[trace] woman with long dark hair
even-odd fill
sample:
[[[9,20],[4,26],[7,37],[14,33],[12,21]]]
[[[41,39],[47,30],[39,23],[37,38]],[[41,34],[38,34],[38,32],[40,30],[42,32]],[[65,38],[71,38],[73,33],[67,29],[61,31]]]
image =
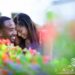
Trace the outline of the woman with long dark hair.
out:
[[[31,47],[32,49],[36,49],[36,50],[40,49],[39,39],[36,27],[35,26],[35,25],[31,19],[28,15],[23,13],[21,13],[17,14],[14,18],[14,21],[16,25],[17,33],[18,36],[17,39],[16,43],[22,48],[27,48]]]

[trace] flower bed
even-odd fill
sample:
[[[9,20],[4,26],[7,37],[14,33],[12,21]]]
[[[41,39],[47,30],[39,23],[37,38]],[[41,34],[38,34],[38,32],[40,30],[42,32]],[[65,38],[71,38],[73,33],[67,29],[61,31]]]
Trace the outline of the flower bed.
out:
[[[40,66],[39,64],[46,63],[47,62],[47,58],[40,55],[40,53],[35,50],[32,50],[31,47],[28,51],[26,48],[22,50],[19,46],[15,46],[12,44],[11,43],[8,39],[4,40],[6,39],[1,39],[0,42],[0,69],[1,67],[0,72],[5,75],[5,73],[8,74],[10,73],[14,75],[18,74],[21,75],[19,74],[23,75],[21,74],[26,75],[24,74],[29,75],[34,75],[35,72],[33,71],[36,70],[36,72],[37,72]]]
[[[1,39],[0,42],[0,75],[59,75],[57,74],[61,75],[70,74],[75,74],[74,71],[75,73],[75,67],[71,64],[70,60],[66,59],[67,58],[55,59],[51,61],[48,60],[50,59],[46,56],[39,55],[41,54],[35,50],[31,49],[31,47],[28,51],[26,48],[22,50],[19,46],[15,46],[12,44],[11,43],[8,39],[4,40],[6,39]]]

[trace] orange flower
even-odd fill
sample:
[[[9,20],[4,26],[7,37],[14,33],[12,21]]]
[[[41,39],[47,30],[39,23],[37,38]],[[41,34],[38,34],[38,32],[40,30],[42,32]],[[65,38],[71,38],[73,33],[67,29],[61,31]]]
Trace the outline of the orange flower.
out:
[[[5,53],[3,53],[2,58],[4,62],[7,62],[9,59],[8,55]]]

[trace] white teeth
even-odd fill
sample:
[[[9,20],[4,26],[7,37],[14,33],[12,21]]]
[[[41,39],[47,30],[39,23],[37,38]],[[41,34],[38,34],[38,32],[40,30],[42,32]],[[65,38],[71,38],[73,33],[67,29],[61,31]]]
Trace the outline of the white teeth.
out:
[[[15,36],[10,37],[13,39],[15,39]]]

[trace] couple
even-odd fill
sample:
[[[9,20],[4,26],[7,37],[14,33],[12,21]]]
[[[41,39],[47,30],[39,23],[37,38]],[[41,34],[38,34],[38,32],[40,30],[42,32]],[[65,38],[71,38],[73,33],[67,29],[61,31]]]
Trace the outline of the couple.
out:
[[[1,16],[0,19],[0,38],[6,38],[10,39],[13,44],[14,42],[14,45],[18,45],[22,48],[27,48],[31,47],[33,49],[40,50],[41,48],[40,49],[39,39],[38,35],[37,30],[33,22],[30,17],[26,14],[22,13],[20,13],[16,15],[13,20],[10,18],[5,16]]]

